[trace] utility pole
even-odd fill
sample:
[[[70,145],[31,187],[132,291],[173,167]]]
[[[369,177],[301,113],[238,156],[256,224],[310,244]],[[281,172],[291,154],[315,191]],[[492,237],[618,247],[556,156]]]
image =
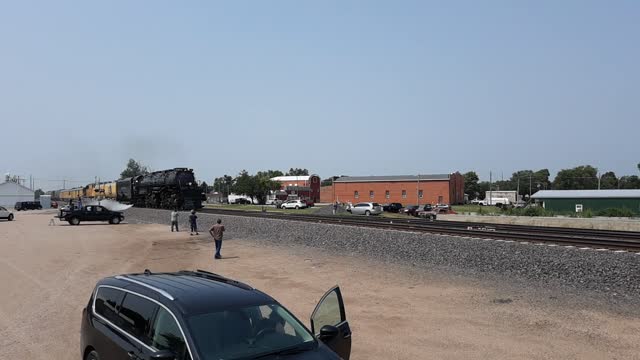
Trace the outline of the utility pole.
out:
[[[519,192],[520,186],[519,177],[518,175],[517,189],[516,198],[516,202],[520,201],[519,200],[518,198],[520,197]]]
[[[531,198],[532,192],[532,175],[530,172],[529,177],[529,198]]]
[[[598,190],[602,189],[601,188],[601,176],[603,175],[598,175],[597,173],[598,181]]]
[[[492,205],[492,173],[490,170],[490,178],[489,195],[489,200],[487,204],[490,205]]]

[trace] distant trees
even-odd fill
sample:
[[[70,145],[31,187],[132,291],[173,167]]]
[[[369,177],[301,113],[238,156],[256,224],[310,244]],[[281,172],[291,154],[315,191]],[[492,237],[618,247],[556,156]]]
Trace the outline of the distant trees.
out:
[[[216,178],[214,179],[213,190],[222,194],[226,197],[227,196],[233,191],[234,182],[234,178],[231,176],[225,174],[221,177]]]
[[[35,199],[36,200],[37,200],[41,197],[40,196],[45,194],[45,192],[41,189],[37,189],[37,191],[36,189],[34,193]]]
[[[469,197],[471,199],[479,198],[481,195],[479,186],[478,181],[479,183],[479,178],[476,172],[470,171],[463,174],[464,182],[464,191]]]
[[[600,189],[617,189],[619,184],[619,180],[614,172],[610,171],[605,173],[600,177]]]
[[[597,189],[598,183],[598,169],[589,165],[584,165],[569,169],[564,169],[559,171],[553,182],[553,188],[557,190],[565,190],[574,189],[578,190],[585,189]]]
[[[618,184],[618,188],[621,189],[640,189],[640,179],[639,177],[635,175],[630,175],[632,176],[623,176],[619,178]]]
[[[286,175],[289,176],[307,176],[309,175],[309,171],[307,169],[295,168],[290,168]]]
[[[145,166],[141,163],[131,158],[128,162],[125,169],[120,173],[120,178],[123,179],[140,175],[148,174],[149,170],[147,166]]]
[[[249,174],[247,170],[243,170],[234,178],[227,175],[214,179],[213,190],[222,193],[224,197],[232,193],[249,197],[252,201],[256,201],[260,204],[265,204],[268,196],[272,192],[280,189],[282,185],[278,182],[270,179],[284,174],[278,170],[273,170],[259,171],[254,175]]]

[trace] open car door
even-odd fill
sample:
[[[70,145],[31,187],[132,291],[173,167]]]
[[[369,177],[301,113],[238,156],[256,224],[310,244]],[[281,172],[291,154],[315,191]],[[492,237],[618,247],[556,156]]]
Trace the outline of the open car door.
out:
[[[311,317],[311,328],[315,337],[336,353],[343,359],[348,360],[350,356],[351,346],[351,331],[346,318],[343,299],[339,287],[337,286],[330,290],[325,294],[317,305]]]

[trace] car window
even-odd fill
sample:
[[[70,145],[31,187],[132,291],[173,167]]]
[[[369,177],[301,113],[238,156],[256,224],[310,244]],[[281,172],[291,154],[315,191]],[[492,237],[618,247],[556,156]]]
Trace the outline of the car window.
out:
[[[101,212],[104,211],[104,208],[100,206],[96,206],[98,207],[95,207],[95,211],[97,212]]]
[[[5,208],[0,206],[0,211],[6,211],[6,209]]]
[[[288,311],[276,304],[267,304],[240,308],[233,308],[221,311],[193,316],[187,319],[191,335],[201,359],[208,360],[250,358],[276,350],[313,342],[313,337]]]
[[[373,203],[373,206],[377,206],[376,207],[381,205],[377,203]]]
[[[159,306],[152,302],[139,296],[127,292],[119,313],[119,325],[126,331],[147,345],[151,345],[151,340],[149,336],[152,319]]]
[[[112,288],[100,287],[97,292],[94,305],[95,313],[116,324],[118,323],[118,318],[117,313],[119,310],[121,302],[124,296],[124,292]]]
[[[172,315],[164,308],[160,307],[157,314],[152,328],[151,335],[152,346],[157,349],[162,350],[170,350],[175,355],[177,360],[184,360],[189,358],[185,341],[178,325]]]
[[[346,320],[343,316],[343,312],[341,308],[340,301],[337,289],[327,294],[318,305],[312,316],[313,326],[313,330],[316,335],[319,335],[322,327],[326,325],[336,326]]]

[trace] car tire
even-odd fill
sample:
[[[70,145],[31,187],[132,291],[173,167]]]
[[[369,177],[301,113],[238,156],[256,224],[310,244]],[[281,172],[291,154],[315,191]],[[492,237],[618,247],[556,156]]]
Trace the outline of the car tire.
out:
[[[367,210],[366,212],[365,210],[365,215],[368,216],[372,215],[371,214],[369,210]]]
[[[301,208],[299,206],[295,206],[295,209],[298,210]]]
[[[79,225],[80,223],[80,219],[76,217],[72,217],[69,221],[69,224],[74,225]]]
[[[8,218],[7,219],[8,221],[12,221],[14,219],[14,215],[13,214],[9,214]]]
[[[113,224],[119,224],[120,222],[120,218],[118,217],[114,217],[108,221],[110,222],[108,223]]]
[[[94,350],[87,354],[87,357],[86,355],[85,360],[100,360],[98,353]]]

